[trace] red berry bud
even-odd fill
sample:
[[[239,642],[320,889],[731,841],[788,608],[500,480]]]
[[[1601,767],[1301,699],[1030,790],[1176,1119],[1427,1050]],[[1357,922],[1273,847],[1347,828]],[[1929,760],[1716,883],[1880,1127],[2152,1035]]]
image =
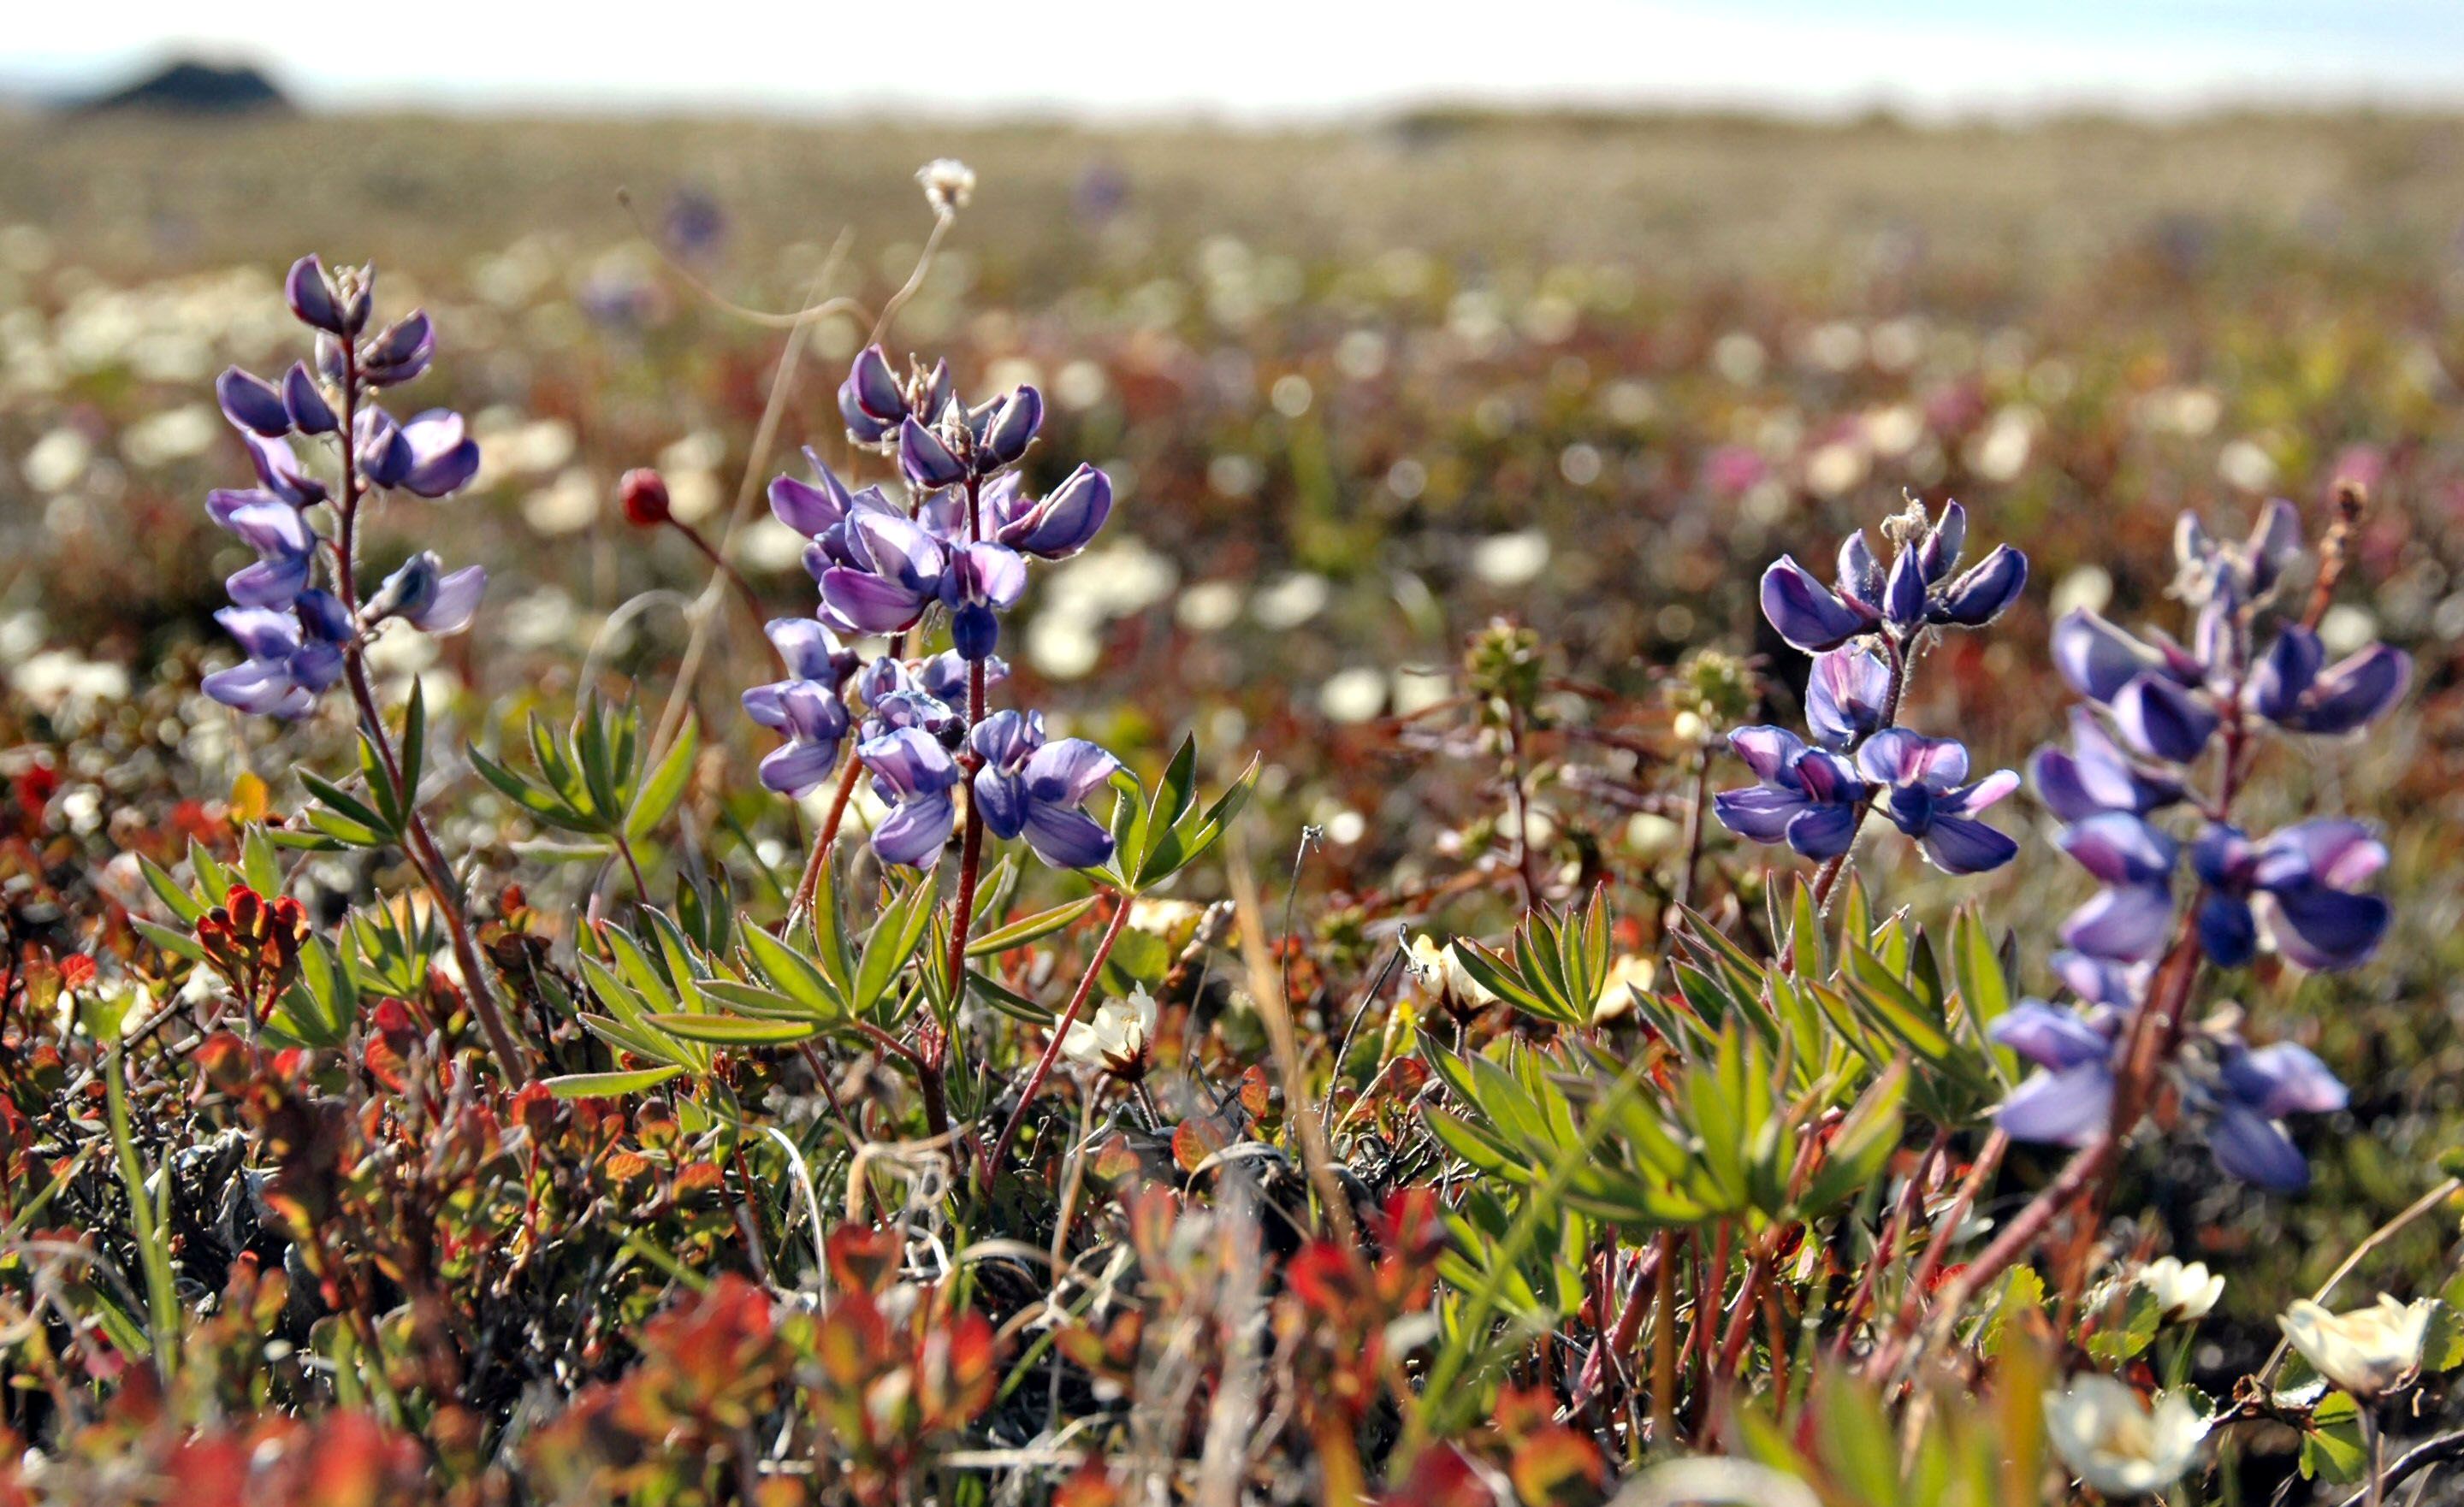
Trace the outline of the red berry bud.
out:
[[[627,471],[620,480],[619,492],[622,508],[628,522],[639,527],[656,527],[671,521],[671,502],[668,488],[662,477],[655,470],[641,468]]]

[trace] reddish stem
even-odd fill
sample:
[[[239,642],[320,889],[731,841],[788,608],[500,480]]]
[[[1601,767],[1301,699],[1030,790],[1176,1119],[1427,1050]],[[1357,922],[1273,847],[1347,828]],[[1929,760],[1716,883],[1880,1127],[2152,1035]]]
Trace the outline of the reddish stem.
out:
[[[1031,1103],[1051,1071],[1068,1030],[1079,1018],[1092,994],[1104,965],[1128,922],[1132,907],[1128,896],[1115,894],[1113,914],[1065,1013],[1053,1024],[1047,1044],[1027,1078],[1012,1115],[979,1164],[979,1180],[989,1188],[1026,1115]]]

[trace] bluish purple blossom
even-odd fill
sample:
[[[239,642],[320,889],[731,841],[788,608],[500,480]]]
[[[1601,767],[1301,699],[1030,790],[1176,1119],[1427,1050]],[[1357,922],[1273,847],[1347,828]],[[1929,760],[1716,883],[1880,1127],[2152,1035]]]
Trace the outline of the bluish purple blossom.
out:
[[[961,770],[942,744],[916,728],[896,729],[861,744],[857,750],[878,791],[891,805],[891,813],[875,830],[870,842],[876,854],[887,863],[927,869],[935,865],[955,825],[956,810],[951,792],[962,779]]]
[[[1856,765],[1866,780],[1884,788],[1882,810],[1900,830],[1917,842],[1927,859],[1947,873],[1964,875],[1992,870],[2016,857],[2017,844],[2004,834],[1974,818],[2017,788],[2018,775],[2007,769],[1967,783],[1969,760],[1966,748],[1954,740],[1928,738],[1904,729],[1892,728],[1874,734],[1859,749]]]
[[[1075,869],[1097,866],[1110,860],[1115,843],[1107,829],[1083,811],[1083,805],[1121,766],[1113,755],[1089,740],[1074,738],[1046,742],[1041,714],[1004,710],[983,720],[971,734],[970,747],[980,761],[972,787],[988,830],[1005,840],[1023,837],[1030,850],[1053,868]]]
[[[1785,842],[1803,857],[1819,861],[1838,856],[1852,844],[1868,791],[1848,760],[1827,750],[1812,749],[1793,733],[1772,725],[1735,730],[1729,736],[1730,747],[1757,776],[1758,785],[1718,794],[1713,810],[1726,826],[1755,842]]]
[[[1891,681],[1889,666],[1881,655],[1862,644],[1850,644],[1815,656],[1809,675],[1805,711],[1810,730],[1816,743],[1835,750],[1850,748],[1883,726]]]
[[[2080,708],[2071,713],[2071,750],[2047,747],[2035,754],[2031,767],[2038,796],[2055,816],[2065,821],[2079,821],[2103,811],[2119,811],[2141,817],[2183,799],[2185,793],[2180,780],[2130,756],[2109,736],[2095,716]]]
[[[2220,1167],[2232,1174],[2273,1190],[2291,1192],[2305,1189],[2310,1178],[2306,1161],[2280,1122],[2292,1113],[2333,1113],[2347,1105],[2347,1090],[2315,1055],[2295,1043],[2281,1042],[2252,1050],[2231,1039],[2221,1046],[2217,1070],[2201,1097],[2211,1113],[2207,1138]]]
[[[226,579],[226,588],[234,602],[244,608],[275,608],[288,606],[310,582],[317,538],[300,510],[269,491],[216,490],[209,495],[208,510],[213,520],[257,553],[257,561]]]
[[[419,552],[389,575],[362,609],[362,619],[370,624],[393,617],[399,617],[424,632],[438,635],[458,633],[469,627],[483,595],[488,576],[484,568],[476,565],[447,573],[435,552]]]
[[[2339,734],[2355,731],[2381,716],[2402,696],[2410,677],[2410,657],[2385,644],[2375,644],[2331,666],[2324,665],[2325,651],[2316,632],[2294,623],[2283,628],[2267,653],[2254,666],[2247,691],[2248,706],[2260,716],[2288,731],[2319,734]]]
[[[2170,879],[2179,858],[2179,845],[2171,837],[2132,814],[2105,811],[2075,823],[2058,835],[2056,841],[2104,887],[2064,920],[2059,930],[2066,947],[2092,957],[2117,963],[2142,963],[2156,956],[2166,946],[2175,911]]]
[[[1903,545],[1886,572],[1860,531],[1848,536],[1839,549],[1834,585],[1827,586],[1791,557],[1784,556],[1765,572],[1760,598],[1766,617],[1788,643],[1808,652],[1822,652],[1884,627],[1903,639],[1927,626],[1983,627],[2008,608],[2024,588],[2028,566],[2024,554],[2002,544],[1967,571],[1952,576],[1964,552],[1967,531],[1966,510],[1954,500],[1930,524],[1911,513],[1923,535]]]
[[[2191,864],[2207,887],[2196,921],[2202,946],[2211,959],[2227,968],[2247,962],[2256,952],[2262,925],[2276,950],[2294,963],[2315,970],[2345,970],[2364,964],[2375,950],[2392,917],[2384,898],[2357,892],[2387,861],[2387,849],[2359,822],[2322,818],[2286,828],[2255,844],[2232,826],[2211,822],[2191,846]]]
[[[839,689],[853,662],[827,628],[812,619],[778,619],[766,623],[766,632],[786,668],[783,680],[746,690],[741,699],[746,711],[759,725],[787,734],[787,742],[762,758],[759,774],[766,788],[790,797],[800,797],[825,782],[837,763],[840,744],[850,722]]]
[[[333,685],[343,669],[342,644],[349,638],[349,622],[339,603],[321,591],[301,592],[296,612],[242,606],[222,609],[215,616],[239,644],[247,658],[241,665],[207,675],[201,687],[211,699],[246,713],[295,718],[312,710],[319,695]]]
[[[2085,1016],[2032,999],[2022,1001],[1991,1024],[1991,1037],[2035,1065],[2036,1071],[2011,1092],[1996,1112],[1996,1126],[2014,1140],[2075,1146],[2085,1144],[2103,1132],[2109,1122],[2116,1084],[2114,1056],[2126,1016],[2117,1011],[2101,1008]]]

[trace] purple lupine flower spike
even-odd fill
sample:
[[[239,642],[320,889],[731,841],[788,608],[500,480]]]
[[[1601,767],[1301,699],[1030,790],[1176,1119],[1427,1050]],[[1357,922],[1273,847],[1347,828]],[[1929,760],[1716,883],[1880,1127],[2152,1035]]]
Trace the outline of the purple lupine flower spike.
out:
[[[1080,869],[1098,865],[1110,860],[1114,844],[1109,832],[1082,810],[1083,805],[1121,766],[1113,755],[1088,740],[1072,738],[1045,743],[1041,717],[1005,710],[984,720],[971,736],[970,746],[982,761],[972,785],[988,831],[1004,840],[1022,837],[1042,861],[1058,869]]]
[[[1890,684],[1889,666],[1881,655],[1863,644],[1851,644],[1815,656],[1809,677],[1805,709],[1808,723],[1816,742],[1832,749],[1845,749],[1880,728]]]
[[[947,557],[942,545],[919,525],[900,515],[859,513],[849,517],[847,540],[850,555],[863,562],[862,568],[838,564],[825,569],[819,579],[824,600],[834,613],[858,631],[871,633],[901,632],[915,624],[929,604],[940,599]]]
[[[1784,841],[1802,856],[1819,861],[1836,857],[1850,846],[1868,790],[1846,760],[1827,751],[1811,748],[1785,728],[1759,726],[1737,730],[1729,734],[1730,746],[1761,781],[1755,786],[1721,793],[1714,799],[1714,812],[1725,826],[1749,840],[1766,844]]]
[[[2105,887],[2068,916],[2059,929],[2066,945],[2081,953],[2115,962],[2137,963],[2153,957],[2164,949],[2175,911],[2169,881],[2180,853],[2175,840],[2132,814],[2107,811],[2066,827],[2056,841]]]
[[[2037,1070],[2012,1091],[1995,1113],[1996,1126],[2014,1140],[2077,1146],[2085,1144],[2106,1130],[2116,1085],[2113,1059],[2123,1016],[2106,1010],[2085,1017],[2032,999],[2024,1000],[1991,1024],[1991,1037],[2035,1064]]]
[[[333,626],[331,615],[317,609],[300,614],[246,606],[222,609],[215,617],[236,640],[248,658],[242,665],[206,676],[201,687],[209,697],[244,713],[294,718],[312,710],[316,698],[341,676],[344,662],[337,641],[323,635]]]
[[[2162,670],[2167,661],[2162,653],[2089,609],[2073,609],[2054,625],[2052,646],[2055,666],[2074,690],[2097,702],[2109,704],[2125,686],[2144,673]]]
[[[1860,747],[1856,760],[1860,774],[1871,782],[1888,787],[1883,808],[1896,826],[1916,841],[1927,859],[1947,873],[1966,875],[1996,869],[2016,856],[2017,844],[2006,835],[1975,819],[1976,815],[2011,794],[2018,786],[2017,773],[2004,769],[1972,783],[1965,783],[1969,767],[1967,750],[1955,740],[1927,738],[1903,728],[1877,732]]]
[[[2348,1091],[2312,1052],[2288,1041],[2252,1050],[2233,1040],[2224,1045],[2211,1094],[2214,1117],[2209,1127],[2209,1142],[2220,1167],[2234,1175],[2277,1191],[2300,1191],[2308,1183],[2308,1165],[2280,1122],[2294,1113],[2332,1113],[2346,1107]]]
[[[892,811],[872,835],[872,848],[885,863],[928,869],[936,863],[955,825],[955,803],[950,793],[963,776],[946,748],[919,730],[908,728],[891,731],[862,744],[857,751],[878,789],[892,804]]]

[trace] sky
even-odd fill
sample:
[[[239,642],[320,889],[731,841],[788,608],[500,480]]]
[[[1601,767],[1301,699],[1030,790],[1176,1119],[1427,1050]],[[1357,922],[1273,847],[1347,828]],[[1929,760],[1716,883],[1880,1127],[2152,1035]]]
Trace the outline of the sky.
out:
[[[848,115],[901,110],[937,117],[1225,118],[1266,122],[1362,116],[1426,102],[1737,107],[1819,115],[1885,107],[1915,116],[2014,116],[2079,106],[2163,114],[2236,103],[2464,105],[2464,0],[1730,0],[1716,5],[1638,0],[922,0],[907,5],[826,0],[703,0],[692,6],[450,0],[299,7],[209,0],[117,0],[107,7],[21,4],[0,41],[0,91],[57,96],[116,82],[172,54],[258,62],[307,104],[329,108]]]

